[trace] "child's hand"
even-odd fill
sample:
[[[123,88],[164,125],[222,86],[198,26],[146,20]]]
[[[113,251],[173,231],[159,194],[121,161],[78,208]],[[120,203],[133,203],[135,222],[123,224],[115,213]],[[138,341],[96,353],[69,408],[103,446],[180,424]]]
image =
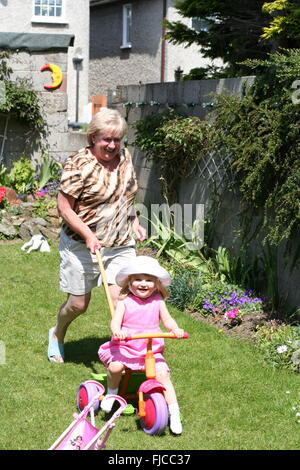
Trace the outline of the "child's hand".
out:
[[[183,338],[184,334],[184,330],[180,328],[176,328],[172,330],[172,333],[178,338]]]
[[[128,335],[126,334],[128,333],[122,330],[115,330],[113,331],[112,332],[113,336],[120,340],[124,340],[126,339]]]

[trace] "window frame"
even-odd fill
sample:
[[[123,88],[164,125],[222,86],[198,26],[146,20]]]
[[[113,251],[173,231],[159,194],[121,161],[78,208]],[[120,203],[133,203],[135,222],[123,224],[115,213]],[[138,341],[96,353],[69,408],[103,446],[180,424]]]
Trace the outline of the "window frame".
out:
[[[131,3],[127,3],[122,6],[122,42],[121,49],[131,48],[132,46],[131,36],[132,34],[132,5]]]
[[[37,23],[64,24],[68,24],[68,22],[66,19],[65,13],[66,5],[66,0],[62,0],[62,12],[61,16],[37,15],[35,13],[35,6],[36,0],[32,0],[32,18],[31,22],[33,23]]]

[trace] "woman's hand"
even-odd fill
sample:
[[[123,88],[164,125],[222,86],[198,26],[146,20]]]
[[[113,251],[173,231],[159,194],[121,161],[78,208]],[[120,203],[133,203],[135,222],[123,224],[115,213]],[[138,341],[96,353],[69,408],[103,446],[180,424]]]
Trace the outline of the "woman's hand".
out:
[[[135,216],[132,224],[132,228],[137,241],[144,241],[146,238],[146,229],[140,225],[139,220],[137,216]]]
[[[96,250],[100,250],[101,246],[99,241],[93,232],[91,232],[91,235],[87,236],[85,240],[87,249],[91,251],[92,254],[95,254]]]

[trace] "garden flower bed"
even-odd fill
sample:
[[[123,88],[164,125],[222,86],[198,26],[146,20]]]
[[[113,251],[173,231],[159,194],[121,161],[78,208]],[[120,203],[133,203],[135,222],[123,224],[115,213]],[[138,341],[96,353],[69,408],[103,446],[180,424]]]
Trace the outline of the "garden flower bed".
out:
[[[204,315],[198,312],[191,312],[192,317],[209,324],[217,328],[219,332],[244,340],[251,341],[256,341],[255,335],[258,327],[265,325],[271,325],[275,322],[278,323],[278,320],[271,320],[268,314],[262,311],[258,311],[244,314],[241,322],[233,326],[228,324],[228,322],[224,316],[225,315]]]
[[[30,239],[33,235],[40,234],[51,240],[56,240],[59,234],[60,220],[57,210],[56,203],[56,198],[62,165],[45,155],[44,156],[39,168],[34,168],[31,161],[23,156],[20,160],[14,162],[10,171],[2,165],[0,165],[0,241],[19,239],[26,240]]]
[[[184,262],[177,262],[177,250],[169,250],[169,254],[165,251],[163,257],[159,259],[171,273],[172,281],[169,291],[168,302],[179,310],[184,311],[200,322],[206,323],[216,328],[220,335],[232,336],[238,339],[254,343],[258,350],[263,356],[266,362],[277,368],[283,368],[300,373],[300,335],[299,316],[293,315],[289,312],[277,311],[268,299],[257,296],[254,292],[239,285],[229,283],[224,275],[210,259],[199,258],[199,263],[195,267],[194,258],[186,258]],[[149,243],[141,249],[141,253],[150,255],[157,256],[157,246],[153,247]],[[190,255],[187,253],[181,252],[181,257]]]
[[[40,234],[44,235],[48,240],[57,240],[59,235],[60,227],[60,220],[56,206],[56,200],[54,196],[47,195],[43,192],[35,196],[27,197],[25,202],[10,188],[0,187],[2,197],[0,202],[2,202],[5,196],[6,200],[3,208],[0,207],[0,241],[4,242],[17,239],[26,240],[30,239],[33,235]]]

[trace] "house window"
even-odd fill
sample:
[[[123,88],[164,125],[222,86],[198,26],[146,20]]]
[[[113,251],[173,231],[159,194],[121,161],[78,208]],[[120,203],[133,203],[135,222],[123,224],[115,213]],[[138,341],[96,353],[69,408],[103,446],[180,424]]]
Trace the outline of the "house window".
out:
[[[62,23],[66,23],[65,18],[64,10],[65,4],[65,0],[33,0],[33,17],[32,21],[35,22]]]
[[[131,42],[132,22],[132,5],[130,4],[126,4],[124,5],[123,6],[123,31],[122,44],[121,48],[130,48],[131,46]]]

